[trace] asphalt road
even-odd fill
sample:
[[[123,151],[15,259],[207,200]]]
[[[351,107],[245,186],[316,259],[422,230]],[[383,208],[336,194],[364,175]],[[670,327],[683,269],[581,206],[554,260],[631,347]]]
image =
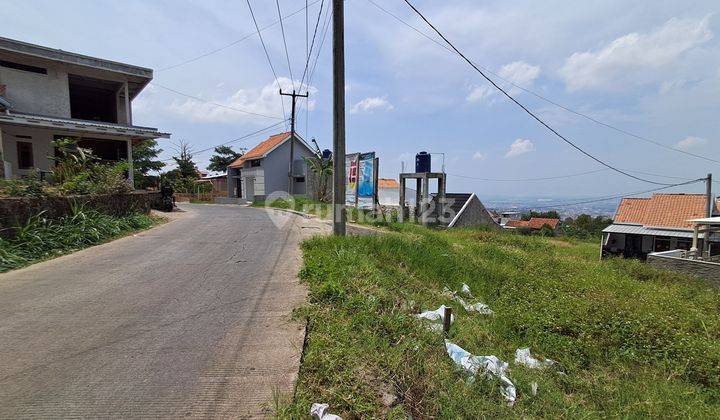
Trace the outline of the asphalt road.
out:
[[[306,292],[295,277],[301,264],[297,245],[302,236],[316,228],[301,225],[310,222],[292,214],[272,215],[264,210],[227,205],[184,205],[186,212],[164,226],[0,276],[0,418],[67,418],[71,417],[114,418],[240,418],[265,416],[274,392],[290,395],[298,370],[304,327],[290,320],[291,309],[302,304]],[[271,216],[285,224],[278,228]]]

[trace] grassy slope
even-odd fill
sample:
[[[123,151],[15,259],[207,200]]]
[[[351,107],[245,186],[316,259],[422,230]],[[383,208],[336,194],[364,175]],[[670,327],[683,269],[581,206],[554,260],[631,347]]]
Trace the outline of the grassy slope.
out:
[[[9,240],[0,238],[0,273],[19,268],[45,260],[53,258],[95,245],[110,241],[135,232],[149,228],[164,221],[164,219],[137,213],[119,217],[111,216],[94,211],[76,210],[74,213],[57,220],[47,220],[40,215],[35,217],[19,230],[17,236]]]
[[[309,336],[294,403],[279,408],[279,417],[305,417],[312,402],[330,402],[332,412],[348,417],[361,416],[466,418],[531,416],[546,417],[654,416],[720,417],[720,294],[691,279],[653,270],[637,261],[598,261],[596,245],[480,231],[436,232],[414,227],[395,227],[403,232],[379,237],[312,239],[304,244],[305,267],[300,275],[310,286],[310,304],[300,312],[309,318]],[[493,354],[511,363],[510,377],[518,387],[518,401],[512,409],[505,404],[494,381],[480,381],[468,386],[445,353],[442,337],[423,328],[411,314],[444,304],[452,306],[457,317],[449,338],[475,355]],[[494,318],[470,314],[441,294],[444,285],[456,291],[465,281],[477,297],[495,311]],[[559,361],[567,375],[558,374],[556,369],[531,370],[513,365],[514,353],[518,347],[531,347],[533,353]],[[382,391],[398,395],[398,405],[387,409],[380,401]],[[537,396],[530,395],[531,382],[540,384]]]

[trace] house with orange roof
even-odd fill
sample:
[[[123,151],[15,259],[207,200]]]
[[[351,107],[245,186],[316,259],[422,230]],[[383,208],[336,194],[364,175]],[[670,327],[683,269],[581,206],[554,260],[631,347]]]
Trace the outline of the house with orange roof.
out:
[[[646,259],[649,253],[677,250],[690,250],[692,246],[694,225],[692,220],[711,216],[717,212],[717,204],[713,203],[712,214],[708,214],[708,202],[706,194],[660,193],[646,198],[624,198],[619,205],[612,224],[603,230],[602,249],[603,256],[615,255],[630,258]],[[705,233],[699,233],[699,249],[704,249],[705,245],[713,252],[720,251],[720,242],[714,238],[705,238]],[[704,244],[705,239],[708,243]]]
[[[305,158],[318,156],[317,152],[310,146],[297,134],[293,137],[290,132],[283,132],[269,137],[252,148],[228,166],[227,181],[228,197],[238,199],[245,202],[261,201],[274,193],[290,192],[294,195],[303,195],[308,193],[308,189],[306,179],[308,175]]]
[[[539,230],[543,228],[543,226],[549,226],[552,230],[557,230],[560,222],[560,220],[556,218],[547,218],[533,217],[528,220],[507,220],[503,227],[509,229],[528,228],[534,230]]]

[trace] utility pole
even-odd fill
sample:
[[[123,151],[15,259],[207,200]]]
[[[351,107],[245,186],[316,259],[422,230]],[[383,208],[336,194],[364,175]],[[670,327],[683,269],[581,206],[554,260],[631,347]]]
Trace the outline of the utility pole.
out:
[[[283,93],[282,89],[280,89],[280,96],[288,96],[292,97],[291,116],[291,131],[290,154],[289,162],[288,179],[288,194],[292,195],[293,191],[293,173],[292,175],[294,156],[295,128],[296,100],[296,98],[300,97],[307,98],[309,93],[301,94],[297,94],[295,90],[292,91],[292,93]]]
[[[713,215],[713,210],[714,206],[712,194],[712,173],[707,173],[706,184],[707,206],[707,217],[712,217]]]
[[[346,236],[345,188],[345,177],[346,173],[345,164],[345,81],[344,58],[344,0],[333,0],[333,160],[333,176],[334,180],[333,187],[333,234],[337,236]]]

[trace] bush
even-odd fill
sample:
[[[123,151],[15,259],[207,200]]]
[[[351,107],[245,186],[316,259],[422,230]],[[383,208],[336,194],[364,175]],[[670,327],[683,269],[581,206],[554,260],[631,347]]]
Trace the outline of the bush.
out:
[[[129,232],[148,228],[156,222],[151,216],[135,213],[120,217],[114,217],[92,210],[85,210],[77,206],[70,215],[56,220],[46,219],[42,213],[32,218],[23,226],[18,227],[16,236],[9,240],[0,238],[0,272],[9,271],[42,260],[54,257],[96,244]]]

